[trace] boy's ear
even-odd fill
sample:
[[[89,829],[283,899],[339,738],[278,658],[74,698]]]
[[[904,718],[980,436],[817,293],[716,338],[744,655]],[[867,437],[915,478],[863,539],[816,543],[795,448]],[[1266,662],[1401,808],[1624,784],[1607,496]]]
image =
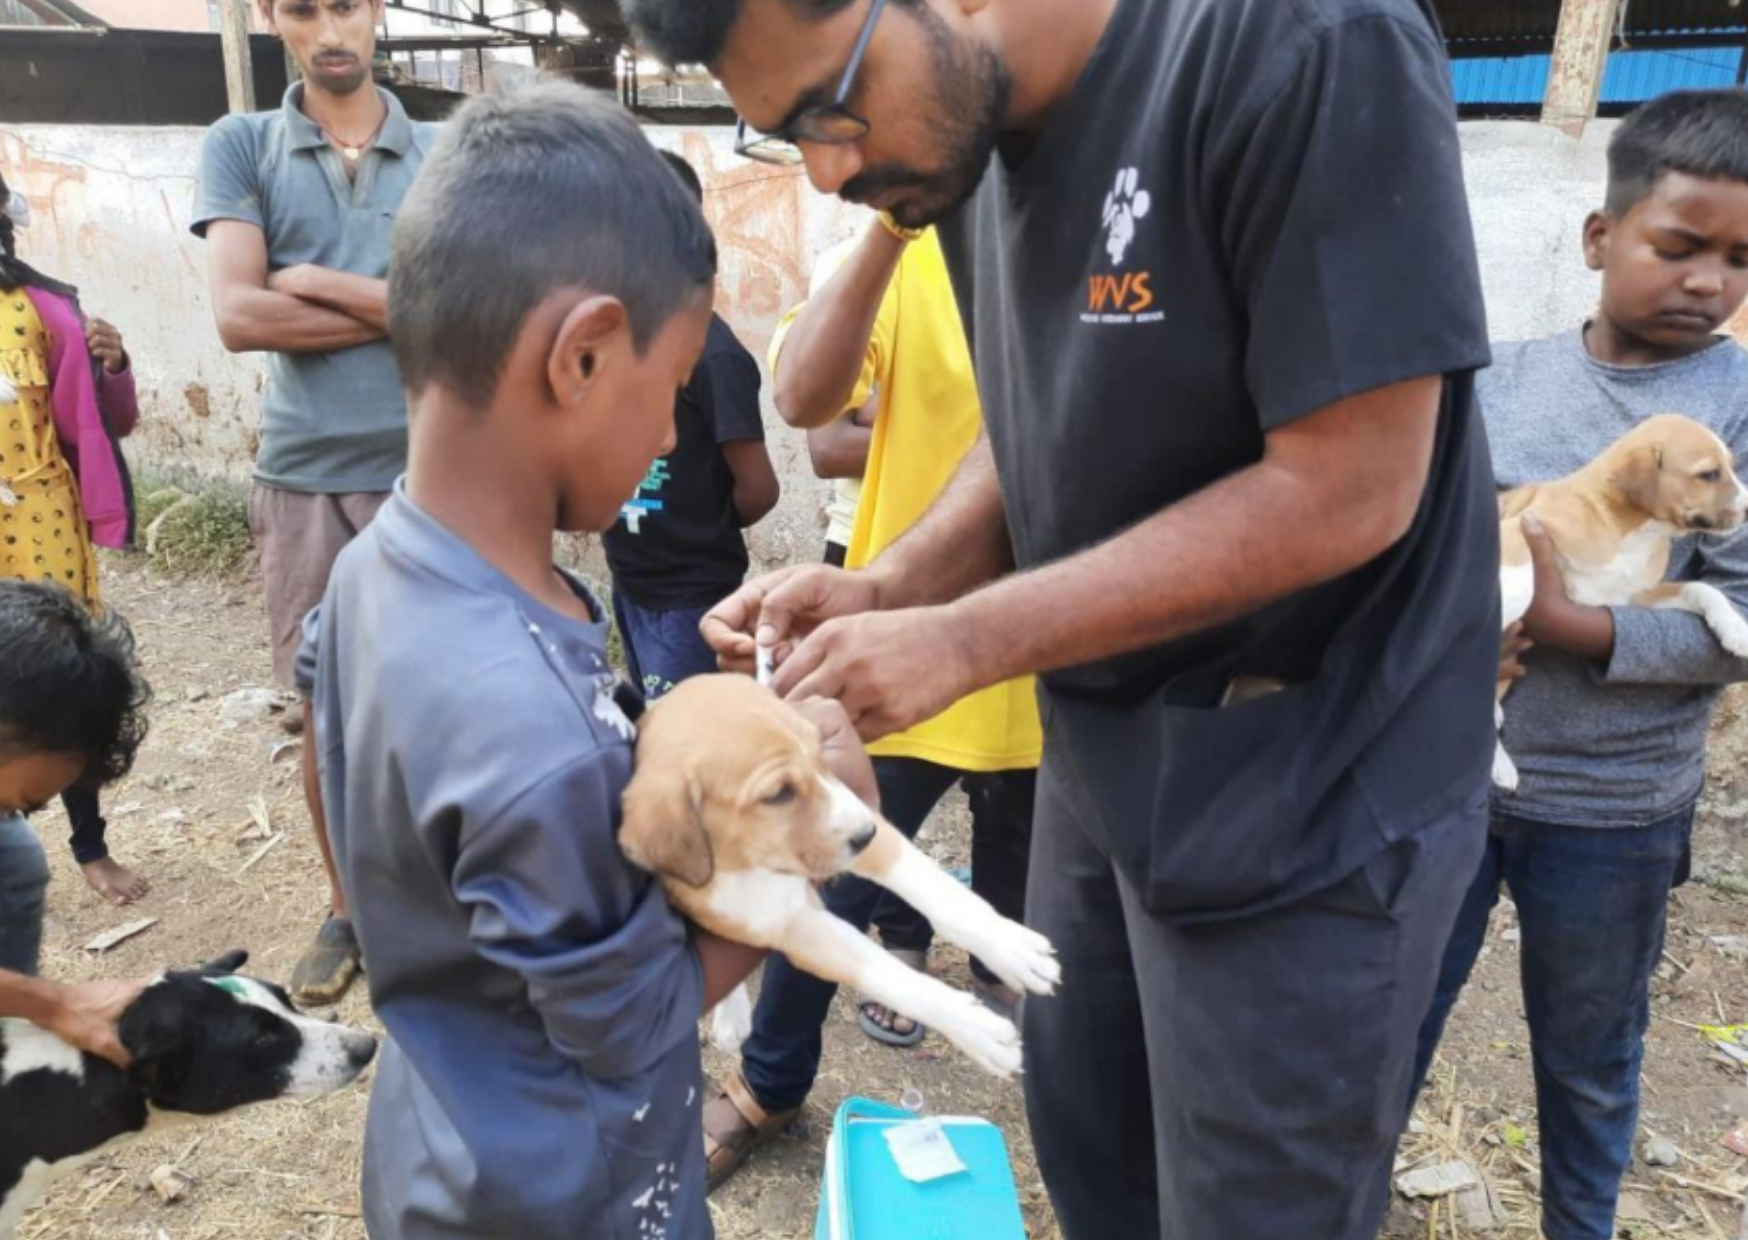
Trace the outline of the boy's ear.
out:
[[[614,354],[630,347],[630,325],[624,306],[617,298],[595,294],[579,302],[568,311],[560,324],[547,359],[547,377],[555,402],[562,407],[575,408],[583,403],[600,374],[604,363]]]
[[[619,839],[622,851],[634,864],[657,875],[675,878],[691,887],[702,887],[714,877],[714,853],[701,816],[702,789],[690,774],[646,767],[635,772],[622,797],[623,815]]]
[[[1593,271],[1601,271],[1605,266],[1614,223],[1611,217],[1604,211],[1598,210],[1590,213],[1583,224],[1582,241],[1585,260],[1588,268]]]

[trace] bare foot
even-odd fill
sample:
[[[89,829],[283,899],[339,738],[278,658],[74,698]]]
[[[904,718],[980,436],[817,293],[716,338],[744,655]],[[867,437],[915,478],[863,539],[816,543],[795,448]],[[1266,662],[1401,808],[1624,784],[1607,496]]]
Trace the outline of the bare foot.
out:
[[[114,905],[125,906],[143,898],[151,888],[145,878],[110,858],[84,864],[80,867],[87,884],[104,899]]]

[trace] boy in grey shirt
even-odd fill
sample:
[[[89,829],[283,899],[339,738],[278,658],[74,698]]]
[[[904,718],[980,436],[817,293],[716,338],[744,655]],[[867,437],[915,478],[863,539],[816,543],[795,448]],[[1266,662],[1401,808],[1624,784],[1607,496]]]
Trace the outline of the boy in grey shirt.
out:
[[[1510,888],[1522,927],[1524,997],[1533,1053],[1543,1156],[1543,1232],[1551,1240],[1610,1240],[1619,1187],[1633,1149],[1650,975],[1662,951],[1668,892],[1686,878],[1694,807],[1704,779],[1707,731],[1722,686],[1748,679],[1748,663],[1726,653],[1699,616],[1664,610],[1587,607],[1567,598],[1547,535],[1530,535],[1537,562],[1536,600],[1504,659],[1503,674],[1518,675],[1506,713],[1504,741],[1522,775],[1516,794],[1496,797],[1490,846],[1453,932],[1432,1010],[1423,1029],[1416,1082],[1423,1081],[1447,1016],[1479,953],[1502,883]],[[1498,347],[1478,386],[1501,488],[1574,473],[1641,420],[1666,411],[1685,414],[1717,431],[1741,462],[1748,454],[1748,352],[1716,333],[1748,298],[1748,93],[1737,91],[1666,94],[1626,119],[1611,142],[1608,203],[1584,224],[1586,261],[1603,275],[1600,312],[1580,329],[1543,340]],[[1671,559],[1671,579],[1707,581],[1748,612],[1748,531],[1723,537],[1680,540]]]
[[[650,877],[628,865],[616,846],[620,795],[631,774],[633,727],[616,703],[605,653],[607,619],[586,589],[551,564],[554,531],[604,531],[672,436],[674,398],[699,359],[711,313],[716,249],[698,207],[626,114],[571,85],[552,82],[506,98],[476,98],[454,116],[410,192],[393,234],[389,300],[411,415],[410,468],[375,522],[343,552],[299,658],[299,679],[312,692],[323,805],[366,959],[372,1002],[390,1036],[372,1095],[364,1161],[364,1209],[372,1240],[699,1240],[712,1234],[704,1197],[698,1016],[751,970],[758,953],[687,928]],[[849,726],[840,709],[830,723],[845,754]]]

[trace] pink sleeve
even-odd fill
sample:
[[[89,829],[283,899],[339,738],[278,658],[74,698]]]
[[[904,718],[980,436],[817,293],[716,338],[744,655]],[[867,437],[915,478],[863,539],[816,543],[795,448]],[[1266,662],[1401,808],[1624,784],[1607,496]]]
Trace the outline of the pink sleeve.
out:
[[[102,374],[98,395],[100,409],[114,435],[119,438],[125,438],[137,428],[139,414],[131,354],[127,368],[113,375],[100,367]]]
[[[50,374],[50,402],[62,450],[69,455],[76,469],[81,436],[81,400],[89,390],[69,368],[76,366],[88,366],[88,356],[82,334],[78,334],[76,317],[68,300],[44,290],[32,288],[29,292],[47,331],[49,347],[47,360]]]

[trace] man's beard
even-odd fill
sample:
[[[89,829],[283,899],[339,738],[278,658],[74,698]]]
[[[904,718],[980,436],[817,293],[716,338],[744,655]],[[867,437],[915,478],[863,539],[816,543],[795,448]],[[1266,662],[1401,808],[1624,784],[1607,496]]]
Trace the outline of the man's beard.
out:
[[[349,97],[370,81],[372,70],[370,60],[353,56],[354,71],[334,78],[318,71],[314,63],[304,73],[306,81],[313,82],[325,93],[339,97]]]
[[[904,228],[921,228],[936,224],[959,209],[976,192],[992,159],[1005,124],[1013,81],[1005,63],[988,46],[959,41],[927,6],[919,6],[916,17],[928,28],[932,76],[940,86],[929,130],[937,134],[940,153],[935,170],[924,173],[904,165],[889,164],[867,169],[842,187],[841,197],[861,203],[895,190],[916,191],[890,209],[893,217]]]

